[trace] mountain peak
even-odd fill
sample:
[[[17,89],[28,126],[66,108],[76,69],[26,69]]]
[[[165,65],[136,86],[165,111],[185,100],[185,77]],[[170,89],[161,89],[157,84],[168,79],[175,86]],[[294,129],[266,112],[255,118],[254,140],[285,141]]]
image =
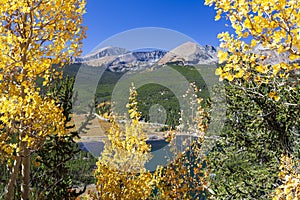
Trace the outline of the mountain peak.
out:
[[[184,43],[167,53],[158,63],[162,65],[170,63],[177,63],[185,65],[189,65],[204,64],[216,63],[218,59],[217,56],[217,51],[215,47],[206,45],[205,47],[201,46],[196,43],[192,42],[188,42]]]
[[[188,55],[195,53],[200,46],[197,44],[189,41],[185,43],[184,43],[181,45],[177,47],[173,50],[170,52],[172,52],[179,55],[183,56]]]

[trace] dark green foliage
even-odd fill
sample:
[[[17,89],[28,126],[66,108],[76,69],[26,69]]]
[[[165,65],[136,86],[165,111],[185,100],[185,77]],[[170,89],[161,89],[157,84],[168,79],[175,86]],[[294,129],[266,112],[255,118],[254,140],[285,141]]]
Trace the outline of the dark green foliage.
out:
[[[69,135],[62,138],[58,138],[57,136],[50,136],[44,144],[42,148],[36,153],[36,161],[40,163],[40,165],[33,168],[32,181],[36,198],[55,199],[62,199],[64,196],[67,200],[69,196],[70,198],[78,196],[75,194],[71,194],[70,190],[73,184],[70,176],[69,167],[66,166],[66,163],[72,159],[75,154],[79,153],[80,149],[78,148],[73,140],[73,135]]]
[[[197,66],[197,68],[201,68],[201,74],[199,73],[199,72],[195,67],[191,66],[184,66],[172,65],[171,67],[180,73],[186,78],[189,83],[195,83],[196,86],[200,89],[202,90],[197,93],[197,96],[201,98],[206,99],[209,97],[209,93],[207,87],[207,86],[202,76],[205,75],[205,76],[209,76],[211,74],[202,74],[203,73],[205,72],[205,68],[214,68],[216,67],[212,65],[210,66],[202,65],[204,66]],[[208,70],[208,72],[212,71],[214,70]]]
[[[77,154],[68,162],[66,164],[69,170],[69,174],[72,181],[73,186],[76,187],[81,187],[87,184],[91,184],[95,183],[94,173],[93,173],[96,168],[96,162],[99,160],[90,153],[82,150]]]
[[[278,180],[279,160],[282,153],[288,153],[299,156],[299,121],[300,115],[299,111],[300,93],[299,95],[300,88],[298,78],[289,80],[291,81],[276,88],[279,96],[281,97],[279,101],[272,100],[268,95],[274,88],[269,84],[262,84],[258,86],[251,82],[243,82],[239,84],[227,84],[225,88],[227,101],[227,122],[219,140],[214,149],[209,155],[211,170],[211,187],[218,199],[271,199],[270,194],[279,183]]]
[[[165,123],[174,129],[176,125],[180,124],[179,123],[180,113],[180,108],[178,100],[172,91],[167,88],[157,84],[148,84],[144,86],[143,86],[137,90],[138,94],[139,94],[137,99],[139,107],[139,111],[141,111],[143,116],[144,121],[148,121],[150,120],[149,111],[151,107],[152,106],[156,104],[162,105],[165,110],[167,115],[167,120]]]
[[[70,113],[72,108],[72,101],[74,78],[65,77],[67,78],[54,84],[48,91],[47,95],[50,95],[53,99],[57,99],[59,104],[64,110],[64,115],[66,119],[65,124],[66,129],[70,131],[68,134],[61,137],[54,135],[50,135],[42,145],[40,149],[32,155],[32,160],[38,163],[38,165],[32,167],[32,181],[33,192],[36,199],[73,199],[81,194],[85,190],[77,193],[71,189],[75,184],[79,185],[92,183],[93,181],[91,178],[92,175],[91,164],[86,162],[83,158],[83,156],[90,157],[87,153],[83,153],[74,139],[79,137],[77,132],[70,130],[74,128],[74,126],[69,126],[71,119]],[[81,176],[88,176],[88,172],[90,175],[89,180],[85,177],[81,180]],[[77,168],[80,162],[82,169]],[[89,159],[94,162],[96,160]],[[72,163],[75,165],[73,169]]]

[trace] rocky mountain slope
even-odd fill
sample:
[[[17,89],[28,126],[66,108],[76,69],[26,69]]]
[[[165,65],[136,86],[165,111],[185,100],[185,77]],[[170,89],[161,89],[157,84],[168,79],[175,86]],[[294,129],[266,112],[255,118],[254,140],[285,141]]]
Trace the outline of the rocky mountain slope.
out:
[[[212,46],[201,46],[195,43],[188,42],[179,46],[170,52],[166,52],[161,50],[141,51],[132,52],[128,50],[122,48],[114,47],[108,47],[102,48],[94,52],[82,57],[75,58],[74,63],[85,63],[91,66],[103,66],[112,71],[121,71],[140,70],[154,65],[177,64],[186,65],[207,64],[216,63],[218,59],[217,58],[217,49]]]
[[[91,66],[102,66],[106,67],[111,71],[116,71],[121,72],[119,71],[137,70],[153,65],[159,61],[166,53],[166,52],[160,50],[132,52],[122,48],[114,47],[107,47],[97,50],[97,51],[80,58],[75,58],[74,63],[85,63]]]

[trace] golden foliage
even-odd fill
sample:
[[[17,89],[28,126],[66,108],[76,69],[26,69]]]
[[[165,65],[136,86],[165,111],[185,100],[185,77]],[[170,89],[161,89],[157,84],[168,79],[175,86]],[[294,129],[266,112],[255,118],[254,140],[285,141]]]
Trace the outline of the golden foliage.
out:
[[[216,20],[219,20],[223,14],[230,20],[232,27],[235,31],[236,35],[230,34],[227,32],[220,33],[219,36],[223,50],[218,51],[219,63],[225,62],[225,66],[217,69],[215,74],[220,76],[220,80],[225,80],[232,81],[236,79],[243,79],[247,81],[252,78],[257,83],[267,83],[270,78],[278,77],[287,79],[291,71],[300,69],[299,64],[287,62],[282,60],[279,62],[271,64],[265,61],[276,54],[280,57],[284,53],[289,55],[290,62],[300,58],[300,14],[300,2],[293,0],[268,0],[270,1],[260,0],[251,1],[243,0],[236,1],[220,0],[205,0],[206,5],[214,5],[217,11]],[[272,55],[267,55],[257,52],[252,51],[257,45],[261,45],[265,49],[273,51]],[[243,39],[250,38],[249,44]],[[274,100],[278,99],[274,95]]]
[[[282,182],[282,184],[276,188],[276,190],[274,194],[274,200],[286,200],[284,199],[291,200],[295,200],[300,199],[300,170],[299,161],[295,162],[293,157],[290,157],[286,155],[283,155],[281,159],[281,163],[280,170],[281,170],[278,175],[279,177]]]
[[[65,64],[70,61],[72,56],[76,56],[80,54],[81,40],[85,34],[85,29],[81,26],[82,20],[82,16],[85,11],[85,0],[74,0],[62,1],[50,0],[46,1],[38,0],[2,0],[0,3],[0,118],[0,146],[1,160],[8,158],[15,160],[13,168],[7,187],[6,199],[12,198],[16,176],[22,162],[22,184],[21,191],[22,199],[30,199],[30,155],[33,151],[37,150],[47,136],[51,134],[64,135],[65,131],[64,127],[65,121],[61,107],[57,101],[46,95],[41,95],[41,86],[36,83],[42,79],[44,86],[51,84],[53,79],[62,77],[62,70],[57,70]]]
[[[112,126],[109,131],[108,138],[101,156],[97,164],[98,167],[95,173],[97,184],[98,198],[103,199],[145,199],[149,197],[152,191],[153,185],[155,181],[152,174],[145,169],[144,165],[150,158],[150,147],[146,142],[147,137],[146,136],[142,129],[142,125],[138,121],[141,116],[137,109],[137,104],[136,99],[137,93],[133,85],[130,89],[130,93],[129,102],[127,106],[130,117],[130,119],[126,124],[125,131],[120,130],[119,124],[115,121],[115,117],[111,117]]]
[[[57,1],[42,1],[32,0],[28,1],[20,0],[5,0],[0,2],[0,16],[1,20],[0,33],[0,61],[0,107],[1,135],[0,142],[5,144],[2,148],[7,156],[11,156],[14,151],[21,151],[18,142],[23,142],[29,148],[36,149],[43,139],[49,134],[64,134],[64,118],[60,106],[57,106],[57,102],[49,97],[40,95],[40,89],[37,83],[38,78],[42,78],[44,85],[48,84],[54,77],[61,77],[61,73],[56,71],[53,65],[62,65],[69,61],[71,57],[79,54],[80,41],[84,35],[84,30],[81,25],[82,21],[82,15],[85,11],[85,0]],[[12,142],[12,136],[16,139]],[[14,134],[18,134],[17,138]]]

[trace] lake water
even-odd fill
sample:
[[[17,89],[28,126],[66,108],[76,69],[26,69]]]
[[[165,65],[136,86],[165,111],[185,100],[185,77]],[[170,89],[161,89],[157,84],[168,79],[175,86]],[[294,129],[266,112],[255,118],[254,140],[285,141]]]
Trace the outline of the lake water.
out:
[[[175,147],[164,140],[150,140],[146,143],[151,145],[151,149],[152,159],[151,159],[147,162],[145,166],[147,170],[154,171],[158,165],[163,166],[167,165],[167,163],[176,158],[172,150]],[[100,141],[96,141],[92,142],[80,142],[78,143],[82,150],[91,152],[95,157],[99,157],[104,148],[104,143]],[[177,136],[175,139],[175,143],[176,147],[175,148],[179,151],[183,151],[190,143],[190,136]],[[183,144],[185,140],[186,145],[183,145]]]

